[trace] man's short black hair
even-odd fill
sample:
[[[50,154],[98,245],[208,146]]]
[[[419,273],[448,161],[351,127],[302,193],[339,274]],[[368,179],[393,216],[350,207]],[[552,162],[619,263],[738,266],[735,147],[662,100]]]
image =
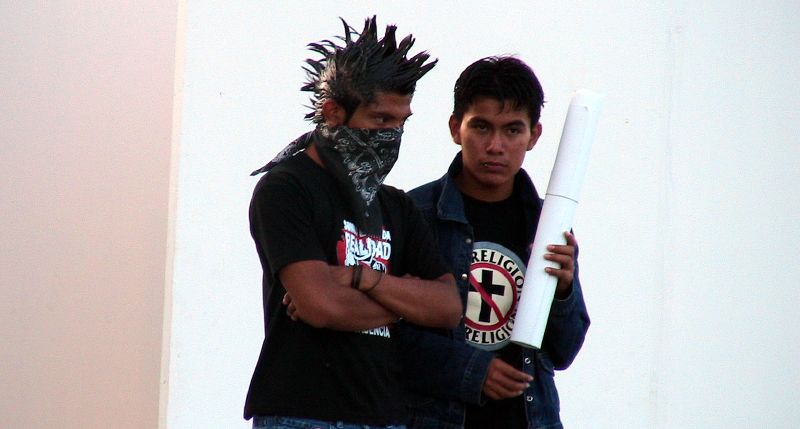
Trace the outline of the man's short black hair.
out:
[[[340,104],[346,110],[348,119],[360,104],[373,102],[377,92],[392,92],[404,95],[414,94],[416,82],[436,65],[437,59],[425,65],[430,55],[424,51],[407,59],[407,55],[415,40],[411,34],[398,43],[395,36],[396,26],[388,24],[383,38],[378,40],[376,17],[365,19],[364,29],[359,33],[340,18],[344,26],[344,35],[336,38],[344,44],[338,45],[329,39],[308,45],[310,50],[323,56],[320,60],[306,59],[307,81],[300,90],[313,92],[311,111],[306,117],[316,123],[324,122],[321,111],[321,105],[330,98]],[[353,35],[359,36],[354,41]]]
[[[544,104],[544,94],[540,82],[531,68],[526,64],[514,56],[492,56],[483,58],[473,63],[464,70],[457,80],[454,89],[454,103],[453,116],[460,121],[473,102],[482,97],[494,99],[504,103],[509,103],[513,109],[527,109],[531,120],[531,127],[535,126],[539,121],[541,110]]]

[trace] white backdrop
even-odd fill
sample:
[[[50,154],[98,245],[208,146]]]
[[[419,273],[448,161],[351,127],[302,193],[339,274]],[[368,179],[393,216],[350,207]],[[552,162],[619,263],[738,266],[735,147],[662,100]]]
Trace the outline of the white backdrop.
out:
[[[791,397],[800,389],[800,314],[796,311],[798,267],[797,187],[800,183],[800,124],[799,5],[790,1],[734,5],[727,1],[609,2],[321,2],[197,1],[188,2],[182,119],[180,151],[167,420],[169,429],[250,427],[240,418],[244,398],[263,335],[259,263],[248,232],[247,209],[255,179],[247,175],[311,125],[303,120],[309,95],[300,91],[307,43],[341,34],[340,16],[359,29],[365,17],[377,14],[379,25],[397,23],[400,34],[414,33],[418,47],[439,58],[439,65],[419,83],[399,162],[387,181],[406,190],[442,175],[456,149],[445,126],[452,107],[452,84],[462,69],[477,58],[511,52],[532,65],[541,80],[548,100],[542,116],[544,134],[524,164],[541,190],[545,189],[571,92],[582,86],[608,94],[574,227],[581,245],[581,274],[592,323],[583,351],[571,368],[557,376],[565,425],[571,428],[665,428],[798,427],[800,411]]]

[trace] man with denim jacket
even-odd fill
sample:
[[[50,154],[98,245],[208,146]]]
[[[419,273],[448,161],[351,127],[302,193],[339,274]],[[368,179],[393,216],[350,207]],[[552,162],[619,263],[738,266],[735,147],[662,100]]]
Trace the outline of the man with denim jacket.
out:
[[[548,272],[559,280],[541,349],[528,349],[509,342],[518,300],[542,205],[542,201],[528,175],[521,167],[526,153],[532,149],[541,134],[540,111],[544,101],[543,91],[534,73],[526,64],[514,57],[488,57],[477,61],[464,70],[456,83],[454,109],[449,125],[453,139],[461,148],[444,177],[409,192],[434,229],[440,251],[455,273],[465,313],[462,323],[452,331],[437,331],[404,324],[402,339],[407,386],[411,392],[410,429],[439,428],[561,428],[558,396],[554,382],[554,370],[567,369],[579,351],[590,323],[578,279],[577,244],[571,232],[565,232],[566,245],[549,245],[547,258],[560,264],[560,269],[548,268]]]

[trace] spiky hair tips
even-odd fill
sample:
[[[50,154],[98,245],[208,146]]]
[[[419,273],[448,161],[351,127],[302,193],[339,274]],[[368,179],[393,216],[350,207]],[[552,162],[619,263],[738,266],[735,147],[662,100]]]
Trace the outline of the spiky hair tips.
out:
[[[316,123],[324,122],[321,106],[326,100],[331,99],[343,106],[349,117],[361,103],[368,103],[373,101],[376,92],[393,92],[401,94],[413,94],[417,81],[436,65],[437,59],[425,64],[430,56],[425,50],[409,58],[408,54],[415,41],[413,35],[408,35],[397,44],[396,37],[396,25],[387,25],[383,39],[378,39],[376,17],[365,19],[364,29],[359,33],[340,17],[344,28],[344,35],[335,37],[339,43],[331,40],[325,40],[307,45],[311,51],[321,56],[319,60],[307,59],[305,68],[307,80],[300,90],[311,92],[312,111],[304,117]]]

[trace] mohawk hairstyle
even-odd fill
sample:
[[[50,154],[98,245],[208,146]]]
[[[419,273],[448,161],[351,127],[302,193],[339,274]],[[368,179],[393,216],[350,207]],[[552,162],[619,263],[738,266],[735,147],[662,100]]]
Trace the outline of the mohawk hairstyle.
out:
[[[310,50],[323,56],[320,60],[307,59],[305,68],[307,80],[300,90],[311,92],[312,111],[304,117],[315,123],[324,123],[321,106],[327,99],[332,99],[342,105],[346,112],[348,121],[360,104],[373,102],[376,92],[393,92],[405,95],[414,94],[416,82],[436,65],[438,59],[424,65],[429,58],[429,54],[423,51],[407,59],[407,55],[415,40],[412,35],[408,35],[398,44],[395,36],[396,26],[388,24],[383,38],[378,41],[376,17],[365,19],[364,29],[359,33],[340,18],[344,26],[344,36],[335,37],[344,44],[340,45],[329,39],[307,45]],[[359,36],[354,41],[353,35]]]

